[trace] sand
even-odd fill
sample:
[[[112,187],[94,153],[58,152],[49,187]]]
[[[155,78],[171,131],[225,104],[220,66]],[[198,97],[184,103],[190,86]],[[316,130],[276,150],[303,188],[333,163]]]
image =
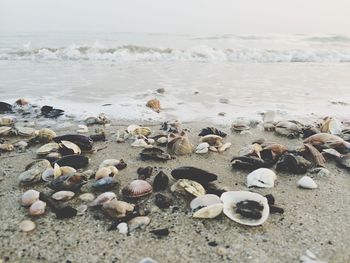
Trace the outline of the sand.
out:
[[[138,229],[126,236],[121,234],[116,230],[107,231],[113,221],[98,211],[87,210],[84,215],[59,221],[48,208],[44,215],[31,219],[38,225],[32,233],[24,233],[19,230],[19,224],[22,220],[30,218],[27,208],[22,207],[19,202],[22,193],[31,188],[50,193],[54,193],[42,183],[32,186],[19,186],[18,176],[35,157],[35,151],[40,145],[31,147],[22,153],[5,153],[0,156],[0,167],[5,173],[0,180],[0,258],[4,262],[138,262],[144,258],[149,257],[158,262],[299,262],[299,258],[309,249],[321,260],[327,262],[350,262],[350,214],[349,210],[350,196],[350,177],[347,171],[339,168],[330,160],[326,165],[332,174],[321,177],[313,176],[319,188],[312,190],[299,189],[296,183],[303,175],[277,173],[278,178],[273,189],[252,189],[252,191],[263,194],[273,194],[277,205],[284,208],[285,214],[271,214],[268,219],[262,226],[250,227],[239,225],[223,215],[215,219],[192,219],[188,201],[180,197],[174,198],[174,206],[163,210],[155,206],[153,195],[143,202],[150,211],[151,223],[144,229]],[[232,147],[222,154],[212,152],[202,155],[181,156],[167,162],[143,161],[139,159],[140,149],[130,147],[131,140],[124,143],[116,143],[115,137],[111,132],[126,128],[128,123],[118,124],[107,128],[107,142],[94,143],[97,148],[107,144],[107,148],[86,156],[91,159],[88,168],[95,169],[102,160],[111,158],[124,159],[129,166],[120,172],[121,187],[137,177],[136,169],[148,165],[161,168],[169,175],[171,169],[186,165],[195,166],[217,174],[219,184],[233,190],[249,190],[245,185],[245,179],[248,172],[233,170],[229,164],[233,155],[237,154],[241,147],[261,137],[282,143],[289,147],[294,147],[301,144],[302,139],[289,139],[256,129],[252,130],[252,134],[233,134],[227,126],[218,127],[229,133],[224,142],[232,142]],[[191,130],[190,137],[193,142],[197,144],[199,130],[209,123],[188,123],[183,126]],[[52,128],[60,135],[76,130],[77,124]],[[159,228],[168,228],[170,233],[167,237],[158,238],[149,231]],[[77,198],[66,203],[75,207],[84,203]],[[90,183],[82,187],[82,192],[91,192]],[[151,127],[156,134],[160,124],[155,124]],[[121,198],[118,187],[114,192]],[[10,142],[20,138],[9,138]]]

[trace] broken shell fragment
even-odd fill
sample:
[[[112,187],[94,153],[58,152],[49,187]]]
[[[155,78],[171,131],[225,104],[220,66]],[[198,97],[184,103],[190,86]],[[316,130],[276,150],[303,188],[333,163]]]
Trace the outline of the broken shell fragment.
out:
[[[131,199],[140,198],[148,195],[152,193],[152,187],[147,181],[141,180],[134,180],[128,185],[122,189],[123,196],[126,198]]]
[[[46,203],[40,200],[38,200],[32,204],[29,209],[29,214],[33,216],[38,216],[44,214],[46,206]]]
[[[224,205],[224,214],[234,221],[241,224],[251,226],[255,226],[263,224],[267,219],[269,215],[269,206],[267,200],[267,198],[259,194],[245,191],[230,191],[222,194],[221,199]]]
[[[136,229],[141,228],[143,229],[144,228],[150,223],[150,218],[146,216],[139,216],[134,218],[129,221],[128,220],[128,224],[129,232],[131,232]]]
[[[297,183],[299,187],[301,187],[307,189],[313,189],[317,188],[317,185],[311,177],[307,176],[303,176]]]
[[[31,189],[23,193],[21,200],[22,205],[25,206],[29,206],[33,204],[35,202],[39,200],[39,192],[35,190]]]
[[[170,155],[166,153],[161,149],[159,148],[154,147],[152,148],[144,148],[140,154],[142,160],[148,160],[165,161],[170,160],[172,159]]]
[[[111,201],[103,203],[102,210],[109,216],[116,219],[123,218],[133,211],[134,209],[134,205],[123,201],[119,201],[115,199],[112,199]]]
[[[310,162],[301,156],[294,155],[289,153],[285,153],[285,154],[281,156],[277,163],[276,168],[277,171],[289,172],[297,174],[303,174],[307,172],[308,168],[312,167],[311,166],[311,162]]]
[[[75,195],[75,193],[71,191],[59,191],[55,193],[52,196],[52,198],[58,201],[66,201],[72,199]]]
[[[204,127],[198,135],[199,136],[213,135],[216,135],[222,137],[226,137],[227,135],[226,133],[221,131],[214,127],[206,127],[205,129]]]
[[[36,226],[34,222],[30,220],[23,220],[19,225],[19,229],[23,232],[29,232],[35,229]]]
[[[231,147],[232,143],[228,142],[226,143],[225,143],[218,148],[218,152],[222,153],[223,152],[227,150],[227,149]]]
[[[277,177],[274,171],[271,170],[266,168],[260,168],[256,170],[247,175],[247,186],[249,187],[253,187],[253,186],[257,187],[266,188],[270,188],[274,187],[274,182],[277,178]]]
[[[196,148],[195,152],[198,154],[203,154],[208,152],[209,150],[210,145],[206,142],[205,142],[198,144],[198,146]]]
[[[181,179],[176,182],[176,183],[172,185],[171,190],[173,192],[177,192],[185,195],[188,194],[192,195],[193,196],[200,196],[205,194],[205,190],[201,184],[195,181],[190,180],[186,179]]]

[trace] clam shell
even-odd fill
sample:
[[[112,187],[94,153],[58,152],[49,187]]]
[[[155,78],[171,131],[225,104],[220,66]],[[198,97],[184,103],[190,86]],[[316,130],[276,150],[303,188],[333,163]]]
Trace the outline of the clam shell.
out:
[[[11,144],[6,143],[4,144],[0,144],[0,151],[5,151],[9,152],[14,150],[14,146]]]
[[[100,169],[96,172],[95,177],[96,180],[100,179],[104,177],[113,177],[118,174],[118,169],[114,166],[110,166],[106,167],[98,168]]]
[[[31,189],[23,193],[23,194],[21,198],[21,204],[24,206],[30,206],[35,202],[39,200],[39,195],[40,193],[38,191]]]
[[[99,166],[99,168],[111,166],[115,166],[116,167],[120,164],[120,160],[114,159],[107,159],[103,161]]]
[[[203,136],[200,140],[202,142],[207,142],[210,146],[214,146],[217,147],[222,145],[222,142],[223,138],[217,135],[210,134],[210,135]]]
[[[168,138],[164,136],[162,137],[161,137],[157,139],[157,143],[162,145],[163,144],[167,144],[168,142]]]
[[[139,216],[134,218],[129,221],[128,220],[128,224],[129,232],[131,232],[136,229],[141,228],[145,228],[150,222],[150,218],[146,216]]]
[[[9,126],[13,125],[16,121],[16,118],[13,116],[4,116],[0,118],[0,126]]]
[[[29,214],[33,216],[37,216],[41,215],[45,213],[46,203],[40,200],[38,200],[32,204],[29,209]]]
[[[112,192],[106,192],[101,194],[96,198],[96,199],[91,202],[90,206],[94,206],[103,205],[103,204],[108,202],[112,200],[117,198],[116,194]]]
[[[255,226],[263,224],[267,219],[269,215],[269,206],[266,197],[259,194],[245,191],[230,191],[222,194],[220,199],[223,201],[224,207],[223,211],[225,215],[235,222],[245,225],[251,226]],[[254,201],[258,203],[264,207],[261,213],[261,218],[257,219],[248,218],[241,215],[235,211],[237,203],[241,202],[244,201]]]
[[[72,142],[68,141],[62,140],[60,144],[61,151],[67,152],[67,154],[81,154],[81,148],[80,150],[79,146]]]
[[[141,127],[138,125],[131,124],[133,125],[129,125],[127,128],[127,132],[130,134],[134,134],[134,131],[139,128]]]
[[[0,127],[0,135],[3,135],[4,136],[9,134],[12,128],[10,127],[5,127],[7,126],[3,127]]]
[[[16,127],[16,128],[18,135],[22,136],[29,137],[34,135],[36,131],[34,128],[26,127]]]
[[[54,142],[50,143],[49,143],[42,146],[38,149],[36,150],[36,154],[39,155],[46,155],[52,152],[57,152],[59,148],[59,144]]]
[[[47,169],[43,172],[41,177],[43,181],[48,182],[49,182],[55,179],[54,174],[54,170],[53,168],[49,168]]]
[[[53,140],[53,138],[57,137],[56,136],[56,134],[53,130],[46,128],[42,128],[44,129],[40,129],[38,132],[37,138],[41,141],[44,142],[49,142]]]
[[[274,171],[271,170],[266,168],[260,168],[256,170],[247,175],[247,186],[250,187],[254,186],[257,187],[266,188],[270,188],[274,187],[274,182],[277,178],[277,177]]]
[[[317,188],[317,185],[311,177],[307,176],[303,176],[297,183],[299,187],[301,187],[307,189],[313,189]]]
[[[103,204],[102,209],[105,213],[111,217],[116,219],[123,218],[129,213],[131,213],[134,209],[134,205],[126,202],[114,199],[110,201]]]
[[[93,141],[90,137],[80,134],[67,134],[62,136],[56,137],[54,139],[55,142],[59,143],[63,141],[69,141],[77,145],[81,150],[85,151],[89,151],[91,150],[93,145]]]
[[[190,208],[193,210],[197,210],[198,208],[205,207],[216,204],[221,204],[222,202],[220,198],[216,195],[212,194],[207,194],[196,197],[192,200],[190,204]]]
[[[143,148],[150,147],[144,139],[137,139],[130,145],[133,147],[138,147]]]
[[[315,134],[309,137],[304,140],[304,143],[309,143],[316,147],[329,148],[335,148],[343,145],[344,144],[344,140],[338,136],[332,134],[326,133],[317,133],[319,134]]]
[[[35,229],[36,226],[34,222],[30,220],[23,220],[19,225],[19,229],[23,232],[29,232]]]
[[[198,144],[198,146],[196,148],[195,152],[199,154],[207,153],[209,151],[209,147],[210,145],[206,142],[205,142]]]
[[[172,185],[171,190],[171,191],[176,192],[180,192],[178,193],[184,194],[188,193],[189,194],[197,197],[198,196],[203,195],[205,194],[205,190],[201,184],[195,181],[190,180],[186,179],[181,179],[176,182],[176,183]]]
[[[92,186],[95,190],[102,191],[103,191],[115,188],[118,183],[118,181],[113,177],[104,177],[100,179],[99,179],[92,184]]]
[[[231,147],[232,143],[228,142],[226,143],[225,143],[221,146],[218,148],[218,152],[223,152],[229,148]]]
[[[156,112],[159,113],[161,109],[160,102],[158,99],[153,99],[149,100],[146,104],[146,106],[150,108]]]
[[[41,170],[33,168],[34,169],[30,169],[24,172],[19,175],[19,179],[20,183],[24,184],[28,184],[38,182],[40,181],[42,172],[41,171]]]
[[[248,145],[246,146],[241,149],[238,154],[239,154],[239,156],[253,155],[258,157],[261,158],[260,153],[260,152],[262,149],[261,145],[257,144],[258,143],[254,143],[250,145]]]
[[[141,135],[146,137],[150,135],[151,133],[151,129],[147,127],[137,127],[133,130],[132,134],[135,135]]]
[[[222,213],[223,209],[223,205],[222,203],[218,203],[216,204],[210,205],[202,208],[196,211],[193,215],[194,218],[199,218],[203,219],[214,218],[218,216]]]
[[[122,189],[122,194],[123,192],[124,197],[132,199],[135,198],[140,198],[148,195],[152,193],[152,187],[147,181],[141,180],[134,180],[127,186]]]
[[[95,198],[95,196],[93,194],[89,193],[83,193],[85,194],[81,194],[78,198],[83,201],[86,202],[92,202]],[[115,195],[113,192],[114,196],[115,196]]]
[[[58,201],[66,201],[72,199],[75,195],[75,193],[71,191],[59,191],[55,193],[52,196],[52,198]]]

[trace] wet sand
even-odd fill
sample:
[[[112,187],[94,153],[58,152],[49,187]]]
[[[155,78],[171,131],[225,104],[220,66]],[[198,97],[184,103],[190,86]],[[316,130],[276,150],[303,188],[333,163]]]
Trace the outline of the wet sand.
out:
[[[312,175],[319,188],[312,190],[299,189],[296,183],[303,175],[277,173],[278,178],[273,189],[251,189],[262,194],[273,194],[277,205],[284,208],[284,214],[270,214],[268,219],[262,226],[248,227],[237,224],[222,214],[219,218],[206,220],[192,219],[188,201],[180,197],[174,197],[174,206],[163,210],[155,206],[153,196],[143,201],[150,212],[151,223],[144,229],[135,230],[127,236],[121,234],[116,230],[108,231],[112,221],[99,211],[88,210],[84,215],[59,221],[48,207],[44,215],[31,219],[38,225],[32,233],[21,233],[18,226],[21,221],[29,218],[28,209],[21,206],[19,202],[22,193],[31,188],[50,193],[54,193],[42,183],[32,186],[19,186],[18,176],[34,158],[39,145],[28,148],[24,153],[5,153],[0,156],[0,168],[6,173],[0,179],[0,258],[4,262],[138,262],[147,256],[160,263],[165,262],[299,262],[299,258],[309,249],[322,261],[331,262],[350,262],[350,214],[349,210],[350,196],[350,176],[346,170],[338,168],[330,159],[325,166],[331,171],[331,175],[320,177]],[[137,178],[136,168],[148,165],[164,169],[169,176],[171,169],[186,165],[194,166],[205,169],[218,175],[218,183],[232,190],[249,190],[245,185],[246,171],[233,170],[229,164],[233,155],[237,154],[241,147],[261,137],[281,143],[292,148],[301,144],[302,139],[289,139],[256,129],[252,130],[252,134],[233,134],[226,125],[217,127],[229,133],[224,141],[233,143],[230,149],[221,154],[212,152],[202,155],[180,156],[167,162],[143,161],[139,159],[140,148],[131,148],[131,141],[116,143],[114,135],[109,132],[127,128],[128,123],[118,126],[113,125],[107,129],[107,142],[94,143],[97,148],[107,145],[105,149],[86,155],[91,159],[87,169],[96,169],[102,160],[111,158],[124,159],[128,166],[119,173],[121,183],[121,187],[114,190],[121,200],[120,189],[133,179]],[[199,130],[209,124],[190,123],[183,126],[191,130],[190,137],[193,143],[197,143]],[[159,228],[169,228],[170,234],[166,237],[159,238],[148,231]],[[77,125],[66,128],[52,128],[60,135],[66,134],[69,130],[76,131]],[[84,203],[77,198],[66,202],[75,207]],[[81,192],[91,192],[91,181],[83,187]],[[157,124],[151,127],[156,134],[159,128]],[[11,142],[20,138],[10,138]]]

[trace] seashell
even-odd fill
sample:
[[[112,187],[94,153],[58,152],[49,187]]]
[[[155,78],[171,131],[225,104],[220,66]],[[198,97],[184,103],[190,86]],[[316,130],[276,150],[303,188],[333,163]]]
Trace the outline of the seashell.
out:
[[[145,178],[150,178],[153,172],[153,168],[150,166],[146,166],[148,167],[139,167],[137,170],[138,176],[139,174],[138,179],[143,180],[147,179]]]
[[[70,155],[77,154],[77,155],[81,154],[81,149],[75,144],[69,141],[62,140],[59,145],[60,145],[60,149],[59,150],[62,155]]]
[[[186,193],[190,194],[194,196],[198,196],[203,195],[205,194],[205,190],[201,184],[195,181],[190,180],[186,179],[181,179],[176,182],[176,183],[172,185],[171,190],[173,192],[178,192],[186,195]]]
[[[304,140],[304,143],[309,143],[317,148],[332,148],[343,147],[350,148],[348,143],[338,136],[332,134],[326,133],[319,133],[309,137]]]
[[[249,187],[253,187],[253,186],[257,187],[266,188],[270,188],[274,187],[274,182],[277,178],[276,174],[272,170],[265,168],[260,168],[256,170],[247,175],[247,186]]]
[[[160,191],[164,191],[167,187],[169,183],[169,177],[162,171],[160,171],[155,177],[153,183],[153,190],[156,192]]]
[[[156,112],[159,113],[161,109],[160,102],[158,99],[153,99],[149,100],[146,104],[146,106],[150,108]]]
[[[148,137],[151,133],[151,129],[148,127],[139,127],[141,126],[137,127],[132,131],[133,136],[134,135],[143,136]]]
[[[37,216],[41,215],[45,213],[46,203],[40,200],[35,201],[30,207],[29,210],[29,214],[32,216]]]
[[[86,182],[85,177],[77,175],[63,175],[65,176],[60,176],[52,181],[48,184],[48,187],[56,191],[70,191],[77,192]]]
[[[172,199],[166,195],[160,193],[156,193],[155,196],[155,203],[159,208],[164,209],[169,208],[170,205],[172,205]]]
[[[89,131],[88,127],[85,125],[78,125],[77,133],[88,133]]]
[[[19,148],[21,150],[23,150],[28,147],[28,143],[24,141],[18,141],[20,142],[16,142],[14,145],[14,147]]]
[[[135,125],[133,124],[128,126],[126,131],[130,134],[132,134],[133,135],[135,130],[141,127],[139,125]]]
[[[52,152],[57,152],[59,148],[59,144],[54,142],[53,143],[49,143],[42,146],[38,149],[36,150],[36,154],[39,155],[46,155]]]
[[[16,100],[15,104],[19,106],[24,106],[29,104],[29,101],[23,98]]]
[[[75,193],[71,191],[59,191],[55,193],[52,196],[52,198],[58,201],[66,201],[72,199],[75,195]]]
[[[205,207],[216,204],[221,204],[222,202],[220,198],[216,195],[210,194],[206,194],[197,197],[192,200],[190,204],[190,208],[194,211],[195,210],[197,210],[203,207]]]
[[[58,109],[56,109],[51,106],[46,105],[42,107],[41,108],[41,112],[44,117],[49,118],[56,118],[64,114],[64,110]]]
[[[103,161],[99,166],[99,168],[112,166],[116,167],[121,163],[120,160],[114,159],[107,159]]]
[[[56,178],[60,176],[72,175],[76,173],[77,172],[76,169],[73,168],[68,166],[64,166],[60,167],[56,162],[54,165],[54,178]]]
[[[17,134],[20,136],[28,137],[36,135],[35,134],[36,130],[34,128],[26,127],[16,127]]]
[[[80,216],[84,215],[88,208],[88,206],[86,205],[82,205],[78,206],[76,210],[77,210],[77,215]]]
[[[207,142],[210,146],[214,146],[217,147],[222,145],[222,142],[223,138],[217,135],[210,134],[212,135],[208,135],[204,136],[201,138],[200,139],[201,142]]]
[[[129,234],[128,233],[128,227],[127,223],[123,222],[122,222],[118,224],[117,227],[119,233],[125,235]]]
[[[21,204],[24,206],[29,206],[33,204],[35,202],[39,200],[39,192],[35,190],[31,189],[29,190],[28,190],[24,193],[23,194],[21,198]]]
[[[151,138],[148,138],[147,141],[147,143],[153,145],[155,142],[155,140]]]
[[[1,135],[5,136],[9,134],[12,129],[11,127],[3,126],[5,127],[0,127],[0,135]]]
[[[210,146],[209,149],[210,151],[214,152],[218,152],[218,149],[214,146]]]
[[[106,202],[102,205],[102,209],[106,214],[112,218],[117,219],[126,217],[126,216],[134,210],[134,205],[123,201],[119,201],[115,199],[110,200],[112,201]]]
[[[9,104],[5,102],[0,101],[0,113],[11,112],[12,112],[12,105]]]
[[[260,168],[265,168],[270,167],[274,164],[273,163],[265,162],[264,160],[254,156],[237,156],[239,157],[235,157],[231,160],[231,164],[232,168],[238,169],[249,170],[254,170]]]
[[[104,177],[96,181],[92,184],[93,189],[99,191],[104,191],[112,189],[116,187],[118,183],[118,181],[114,178],[116,177]]]
[[[313,145],[309,144],[304,144],[305,149],[309,152],[313,160],[317,167],[325,167],[325,158],[323,156]]]
[[[222,194],[221,199],[224,205],[223,211],[225,215],[235,222],[245,225],[251,226],[255,226],[263,224],[267,219],[269,215],[269,206],[267,200],[267,198],[259,194],[245,191],[230,191]]]
[[[134,147],[138,147],[145,148],[150,147],[144,139],[137,139],[130,145]]]
[[[190,141],[186,133],[184,131],[179,134],[170,133],[168,137],[168,141],[167,148],[168,152],[172,154],[181,155],[191,154],[193,151],[193,146]]]
[[[297,183],[299,187],[305,188],[308,189],[313,189],[317,188],[317,185],[311,177],[307,176],[303,176]]]
[[[28,232],[33,231],[36,227],[36,226],[34,222],[30,220],[23,220],[19,225],[19,229],[23,232]]]
[[[78,198],[83,201],[86,202],[92,202],[95,198],[95,196],[91,193],[86,193],[79,195],[79,197]],[[114,196],[115,196],[115,195],[113,192]]]
[[[260,153],[263,157],[265,153],[268,152],[271,154],[271,158],[274,159],[275,159],[280,156],[284,153],[288,151],[288,150],[284,145],[276,143],[272,143],[265,146],[264,145],[263,151],[262,149]]]
[[[248,124],[244,123],[234,123],[236,124],[232,124],[231,129],[234,131],[241,132],[247,130],[251,129],[250,128],[250,126]]]
[[[337,150],[333,149],[324,149],[321,151],[331,156],[336,157],[340,157],[342,156]]]
[[[289,172],[297,174],[302,174],[307,172],[307,169],[311,167],[311,162],[310,162],[301,156],[298,156],[288,153],[283,154],[277,163],[276,168],[277,171]]]
[[[0,118],[0,126],[11,126],[17,121],[15,117],[13,116],[4,116]]]
[[[260,153],[261,150],[262,152],[262,148],[260,144],[254,143],[249,145],[248,145],[242,148],[239,152],[239,156],[244,156],[249,155],[256,156],[260,158],[261,158]]]
[[[100,179],[104,177],[113,177],[117,175],[118,173],[118,169],[114,166],[110,166],[106,167],[98,168],[100,169],[96,172],[95,177],[96,180]]]
[[[221,146],[218,148],[218,152],[220,152],[220,153],[225,151],[226,150],[231,147],[232,143],[228,142],[226,143],[225,143]]]
[[[216,204],[210,205],[202,208],[193,213],[193,218],[199,218],[203,219],[214,218],[218,216],[222,213],[223,209],[223,205],[222,203],[218,203]]]
[[[75,169],[80,169],[86,167],[88,164],[89,160],[87,157],[80,155],[69,155],[65,156],[54,162],[57,164],[62,167],[63,166],[67,166],[71,167]]]
[[[339,166],[348,170],[350,170],[350,153],[347,154],[342,156],[341,156],[336,159],[337,163]]]
[[[164,136],[161,137],[157,139],[157,143],[161,145],[164,145],[168,143],[168,138]]]
[[[205,142],[198,144],[198,146],[196,148],[195,152],[199,154],[203,154],[208,152],[209,151],[209,147],[210,145],[206,142]]]
[[[112,192],[105,192],[101,194],[95,199],[91,202],[90,206],[96,206],[103,205],[103,204],[108,202],[112,200],[117,198],[116,194]]]
[[[298,125],[293,122],[287,121],[280,121],[282,122],[278,122],[275,127],[275,132],[279,135],[286,136],[292,138],[293,138],[297,137],[300,133],[301,130],[300,129]]]
[[[342,132],[343,127],[342,126],[341,122],[334,118],[331,118],[327,117],[324,122],[321,128],[321,132],[324,133],[329,133],[335,135],[340,135]]]
[[[131,232],[135,230],[136,229],[140,228],[142,229],[146,227],[150,222],[150,218],[146,216],[139,216],[134,218],[130,220],[129,220],[127,224],[128,224],[129,232]]]
[[[187,166],[183,166],[185,167],[180,167],[173,170],[172,170],[171,174],[173,178],[177,180],[182,179],[187,179],[192,180],[204,185],[208,184],[210,182],[217,180],[217,175],[214,174],[204,170],[195,167]]]
[[[122,189],[122,193],[125,198],[133,199],[138,198],[140,198],[148,195],[152,193],[152,187],[147,181],[141,180],[134,180],[127,186]]]
[[[43,128],[38,131],[38,133],[37,137],[39,141],[44,142],[49,142],[53,140],[53,138],[57,137],[56,136],[56,133],[52,130],[47,128]]]
[[[142,160],[150,160],[163,161],[170,160],[172,159],[170,155],[165,153],[162,149],[154,147],[152,148],[144,148],[140,154]]]
[[[55,143],[59,143],[63,141],[69,141],[75,144],[83,151],[90,151],[92,148],[93,144],[93,140],[89,137],[84,135],[78,134],[66,134],[68,135],[59,136],[54,138]]]
[[[14,146],[11,144],[6,143],[4,144],[0,144],[0,151],[9,152],[14,150]]]
[[[39,182],[41,178],[40,176],[41,174],[41,170],[33,168],[34,169],[30,169],[26,171],[25,171],[19,175],[19,179],[20,183],[25,184],[29,184]]]
[[[213,135],[217,135],[221,137],[226,137],[227,135],[227,134],[221,131],[214,127],[207,127],[203,129],[202,129],[200,133],[197,135],[200,136]]]

